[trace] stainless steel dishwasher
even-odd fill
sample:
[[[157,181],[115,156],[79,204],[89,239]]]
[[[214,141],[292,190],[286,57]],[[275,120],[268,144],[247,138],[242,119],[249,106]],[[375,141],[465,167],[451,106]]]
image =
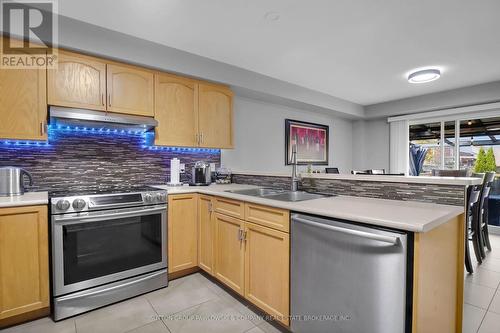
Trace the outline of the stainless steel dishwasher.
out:
[[[413,235],[400,232],[300,214],[293,214],[291,230],[291,315],[291,330],[295,333],[396,333],[409,332],[411,323],[406,317],[410,317],[411,308],[407,306],[407,298],[412,296],[407,291],[407,284],[411,283],[407,278],[407,268],[408,244]]]

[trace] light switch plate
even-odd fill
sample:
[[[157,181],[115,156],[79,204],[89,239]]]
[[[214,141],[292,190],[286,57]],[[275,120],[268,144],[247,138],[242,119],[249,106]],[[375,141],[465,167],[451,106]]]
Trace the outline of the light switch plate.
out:
[[[184,163],[180,163],[179,166],[179,172],[181,173],[185,173],[185,165]]]
[[[215,172],[216,170],[216,164],[214,163],[210,163],[210,166],[211,172]]]

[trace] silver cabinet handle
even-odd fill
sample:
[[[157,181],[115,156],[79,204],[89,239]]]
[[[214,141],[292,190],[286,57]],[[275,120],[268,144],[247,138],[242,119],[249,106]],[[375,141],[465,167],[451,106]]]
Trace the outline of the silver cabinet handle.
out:
[[[108,96],[108,106],[111,107],[111,93],[109,93]]]
[[[200,144],[199,133],[196,133],[195,136],[195,141],[198,146]]]
[[[334,226],[329,225],[308,220],[297,217],[293,217],[291,221],[302,223],[311,226],[331,231],[339,232],[351,235],[369,239],[383,242],[388,243],[395,245],[399,243],[400,237],[381,235],[367,232]]]
[[[101,100],[102,106],[105,106],[104,95],[104,93],[101,93]]]

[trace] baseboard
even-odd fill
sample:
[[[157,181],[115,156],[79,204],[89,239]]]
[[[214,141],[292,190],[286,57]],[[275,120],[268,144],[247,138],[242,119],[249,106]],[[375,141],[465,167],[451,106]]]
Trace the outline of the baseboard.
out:
[[[44,317],[50,315],[50,307],[35,310],[25,313],[10,317],[3,319],[0,320],[0,328],[4,328],[15,325],[30,321]]]
[[[178,271],[170,273],[168,273],[168,279],[170,280],[174,280],[178,278],[198,272],[201,269],[197,266],[195,267],[194,267]]]

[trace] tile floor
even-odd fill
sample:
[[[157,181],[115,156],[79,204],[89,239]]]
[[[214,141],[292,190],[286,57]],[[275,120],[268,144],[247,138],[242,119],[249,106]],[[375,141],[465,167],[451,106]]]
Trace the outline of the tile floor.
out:
[[[171,281],[168,287],[119,303],[55,323],[49,318],[45,318],[2,330],[2,333],[124,333],[188,333],[192,332],[215,333],[280,333],[279,329],[268,322],[264,321],[259,314],[201,274],[197,273],[186,277]]]
[[[56,323],[49,318],[45,318],[3,330],[3,333],[118,333],[124,332],[135,333],[175,333],[180,332],[227,333],[280,333],[279,329],[268,322],[264,321],[261,316],[200,273],[172,281],[169,287]],[[500,333],[500,236],[491,235],[493,251],[489,253],[483,264],[475,268],[475,274],[465,276],[464,333]]]
[[[471,275],[466,273],[465,278],[464,303],[464,314],[463,333],[500,333],[500,235],[490,235],[490,240],[492,244],[492,252],[487,252],[487,257],[482,264],[474,266],[475,272]],[[475,261],[474,253],[472,251],[472,260]]]

